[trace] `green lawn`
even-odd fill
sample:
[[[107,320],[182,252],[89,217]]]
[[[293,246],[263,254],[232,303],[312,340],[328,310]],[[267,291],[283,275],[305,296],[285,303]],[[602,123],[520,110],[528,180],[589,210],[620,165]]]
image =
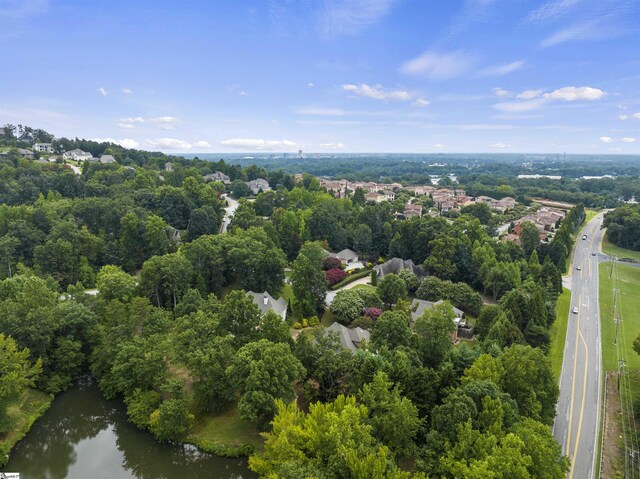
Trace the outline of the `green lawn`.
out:
[[[584,224],[588,223],[591,219],[592,219],[600,212],[595,210],[589,209],[585,209],[586,218]]]
[[[329,308],[328,307],[325,311],[323,316],[320,321],[320,324],[325,327],[328,327],[335,322],[335,320]]]
[[[635,259],[640,261],[640,252],[627,249],[616,246],[609,242],[605,237],[602,244],[602,249],[605,254],[615,256],[621,258],[626,257]]]
[[[32,389],[26,389],[20,398],[10,403],[8,407],[8,412],[11,423],[9,430],[6,435],[0,435],[0,450],[9,450],[26,435],[34,422],[45,413],[51,404],[52,398],[48,395],[42,392]],[[5,463],[8,457],[0,456],[0,465]]]
[[[258,449],[262,448],[263,440],[254,423],[242,420],[239,416],[236,402],[227,409],[227,410],[220,414],[215,416],[206,416],[198,418],[190,438],[197,446],[198,443],[207,444],[213,443],[222,444],[228,447],[236,447],[246,445],[250,445]],[[205,445],[204,449],[208,449]]]
[[[620,288],[619,301],[622,313],[622,322],[620,323],[618,341],[621,348],[621,356],[627,360],[628,369],[640,369],[640,356],[632,348],[633,341],[640,333],[640,294],[638,294],[638,288],[640,284],[640,268],[629,265],[616,263],[613,276],[619,278],[614,287]],[[605,370],[615,370],[617,366],[617,348],[614,342],[616,327],[613,316],[613,284],[610,278],[610,264],[602,263],[599,268],[599,291],[602,344],[603,366]]]
[[[550,330],[551,342],[549,352],[549,358],[555,377],[559,380],[562,367],[564,347],[565,347],[567,327],[571,301],[571,292],[568,288],[563,288],[563,292],[559,297],[556,306],[556,318]]]
[[[366,289],[376,293],[377,289],[376,287],[369,284],[359,284],[350,289],[353,289],[351,290]]]

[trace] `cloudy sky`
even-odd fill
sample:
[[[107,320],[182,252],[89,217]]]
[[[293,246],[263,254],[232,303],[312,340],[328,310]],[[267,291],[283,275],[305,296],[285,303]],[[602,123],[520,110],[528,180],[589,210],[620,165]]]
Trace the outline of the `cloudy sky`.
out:
[[[180,152],[304,151],[309,152],[501,152],[640,153],[640,0],[286,0],[144,1],[0,0],[0,121],[43,128],[59,136],[110,139],[126,146]]]

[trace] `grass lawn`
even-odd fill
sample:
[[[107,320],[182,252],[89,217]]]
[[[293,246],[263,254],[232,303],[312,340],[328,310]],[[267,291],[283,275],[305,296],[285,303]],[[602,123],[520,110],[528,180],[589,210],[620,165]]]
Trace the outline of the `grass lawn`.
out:
[[[591,219],[592,219],[600,212],[595,210],[589,209],[585,209],[586,218],[584,224],[588,223]]]
[[[618,297],[622,313],[622,322],[620,323],[618,341],[621,348],[621,357],[626,360],[628,369],[640,369],[640,356],[632,348],[632,343],[640,333],[640,294],[638,294],[638,288],[640,284],[640,268],[628,265],[617,263],[614,269],[614,277],[618,278],[614,287],[621,289]],[[615,370],[617,366],[617,349],[614,341],[616,327],[613,316],[613,284],[609,276],[611,267],[607,262],[599,265],[599,290],[603,364],[604,370]]]
[[[220,299],[224,299],[227,294],[234,290],[237,290],[241,289],[240,284],[236,282],[233,282],[223,288],[221,292]]]
[[[42,392],[32,389],[26,389],[20,398],[9,404],[8,409],[11,425],[9,430],[5,435],[0,433],[0,449],[10,450],[14,445],[24,437],[31,427],[35,420],[42,416],[49,407],[52,401],[50,396]],[[8,458],[0,456],[0,465],[4,464]]]
[[[640,252],[618,247],[619,246],[614,245],[607,240],[605,235],[602,245],[602,249],[604,253],[611,256],[615,256],[620,258],[624,257],[636,259],[636,260],[640,261]]]
[[[362,289],[366,289],[376,293],[377,289],[376,287],[369,284],[359,284],[350,289],[354,290]]]
[[[556,379],[559,380],[562,367],[564,347],[565,347],[566,335],[569,314],[571,301],[571,292],[568,288],[563,288],[563,292],[559,297],[556,306],[556,318],[551,328],[551,340],[549,352],[549,360]]]
[[[290,303],[291,303],[294,298],[294,294],[293,292],[292,285],[285,283],[283,287],[280,292],[280,296]]]
[[[216,416],[206,416],[198,418],[192,432],[192,438],[197,445],[198,441],[219,443],[231,446],[240,446],[248,443],[258,449],[262,448],[263,440],[254,423],[242,420],[239,416],[236,402],[224,412]]]

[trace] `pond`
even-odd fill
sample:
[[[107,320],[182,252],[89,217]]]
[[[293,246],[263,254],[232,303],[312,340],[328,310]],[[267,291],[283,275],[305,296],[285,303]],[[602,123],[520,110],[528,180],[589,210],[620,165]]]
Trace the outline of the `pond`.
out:
[[[96,385],[90,380],[85,380],[56,398],[48,412],[35,423],[27,435],[11,452],[10,462],[1,470],[20,473],[20,479],[56,479],[60,478],[79,479],[123,479],[128,478],[155,479],[191,478],[252,479],[258,477],[248,469],[246,458],[233,459],[223,458],[202,452],[191,445],[159,443],[148,433],[127,422],[125,405],[120,401],[108,401],[104,399]]]

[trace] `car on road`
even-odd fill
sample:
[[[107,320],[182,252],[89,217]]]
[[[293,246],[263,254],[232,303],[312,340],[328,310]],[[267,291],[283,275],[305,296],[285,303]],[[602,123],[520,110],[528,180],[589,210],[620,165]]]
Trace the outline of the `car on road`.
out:
[[[576,270],[577,269],[579,271],[582,269],[581,266],[577,266]]]
[[[597,253],[596,252],[592,252],[591,254],[592,256],[596,256]]]
[[[587,239],[587,235],[586,234],[582,236],[582,240],[586,240]]]
[[[576,307],[574,307],[572,311],[573,314],[577,314],[578,312],[578,308]]]

